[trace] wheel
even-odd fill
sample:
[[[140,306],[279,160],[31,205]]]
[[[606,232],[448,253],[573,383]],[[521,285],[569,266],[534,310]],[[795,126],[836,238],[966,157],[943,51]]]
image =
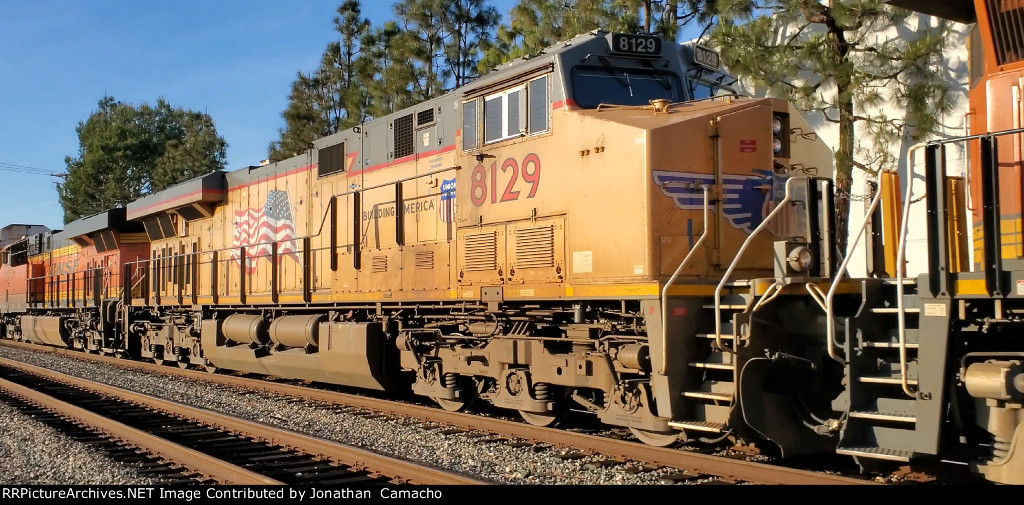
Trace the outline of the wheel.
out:
[[[182,361],[178,360],[177,365],[180,369],[188,369],[190,365],[191,364],[187,361]]]
[[[166,364],[166,359],[154,357],[150,359],[154,362],[153,363],[159,366],[162,366]]]
[[[459,412],[464,410],[470,403],[468,400],[456,400],[444,399],[436,397],[431,398],[444,410],[454,412]]]
[[[564,419],[564,413],[561,408],[556,410],[556,411],[543,413],[529,412],[520,410],[518,411],[521,417],[528,423],[535,426],[544,427],[553,427],[558,425]]]
[[[209,373],[214,374],[218,373],[219,371],[218,367],[214,366],[214,365],[207,361],[205,365],[204,366],[205,371]]]
[[[645,444],[657,447],[666,447],[676,443],[679,438],[679,433],[670,433],[654,432],[631,427],[630,428],[631,433],[639,440]]]

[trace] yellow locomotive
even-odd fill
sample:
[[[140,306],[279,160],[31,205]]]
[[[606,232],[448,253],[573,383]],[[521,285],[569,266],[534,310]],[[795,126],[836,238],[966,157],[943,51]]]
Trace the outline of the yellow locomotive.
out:
[[[305,154],[276,163],[202,177],[130,203],[127,218],[143,222],[151,240],[150,258],[125,266],[124,326],[137,356],[375,389],[408,388],[454,410],[476,400],[519,411],[531,424],[550,425],[573,404],[593,411],[607,424],[627,426],[648,443],[667,444],[688,433],[728,433],[737,379],[732,316],[772,287],[772,282],[732,281],[715,290],[727,269],[737,279],[774,278],[780,264],[784,276],[827,276],[833,266],[827,244],[831,151],[809,133],[811,127],[783,100],[739,98],[720,86],[715,54],[696,46],[682,46],[653,37],[595,31],[509,63],[476,82],[433,100],[316,141]],[[752,252],[733,262],[743,244]]]

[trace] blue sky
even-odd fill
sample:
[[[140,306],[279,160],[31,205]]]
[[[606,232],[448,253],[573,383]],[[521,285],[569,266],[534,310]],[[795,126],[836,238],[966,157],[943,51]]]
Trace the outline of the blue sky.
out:
[[[268,143],[277,138],[290,86],[297,72],[314,69],[326,44],[335,36],[332,19],[341,0],[239,0],[152,2],[121,0],[5,0],[0,6],[0,166],[19,165],[60,173],[65,171],[64,157],[78,155],[78,140],[74,128],[94,111],[98,100],[106,94],[135,104],[163,97],[173,105],[208,112],[228,144],[227,168],[234,169],[257,163],[266,156]],[[52,177],[0,169],[0,226],[12,223],[40,224],[62,229],[62,214]],[[391,1],[363,1],[363,14],[377,24],[391,17]],[[506,16],[514,0],[490,0]]]

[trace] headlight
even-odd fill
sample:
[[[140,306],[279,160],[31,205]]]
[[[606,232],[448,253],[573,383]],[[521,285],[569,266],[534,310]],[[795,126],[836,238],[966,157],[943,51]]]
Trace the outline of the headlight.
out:
[[[800,246],[793,249],[787,258],[787,262],[792,270],[800,273],[809,271],[813,265],[813,256],[811,252],[807,247]]]
[[[777,116],[773,118],[772,127],[772,131],[774,135],[778,135],[782,131],[783,127],[782,120]]]
[[[774,137],[773,142],[773,151],[775,155],[778,155],[782,153],[783,148],[783,144],[781,139],[777,137]]]

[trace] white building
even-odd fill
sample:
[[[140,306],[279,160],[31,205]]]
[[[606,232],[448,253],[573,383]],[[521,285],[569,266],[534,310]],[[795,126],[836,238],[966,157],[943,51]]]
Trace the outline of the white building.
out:
[[[968,100],[967,95],[968,77],[967,42],[970,26],[953,22],[951,38],[942,65],[934,69],[937,74],[944,76],[956,100],[956,104],[952,111],[941,119],[941,128],[938,135],[944,137],[953,137],[965,134],[967,125]],[[913,277],[927,270],[927,240],[925,223],[924,178],[924,150],[918,150],[914,156],[915,165],[912,189],[910,217],[908,221],[907,260],[907,276]],[[934,17],[914,14],[908,18],[905,24],[877,34],[879,40],[897,36],[912,37],[921,30],[934,29],[940,21]],[[838,125],[825,120],[821,113],[804,114],[820,137],[833,151],[837,148],[839,137]],[[909,157],[908,152],[915,141],[905,137],[902,142],[892,145],[889,152],[898,159],[898,169],[905,193],[908,176]],[[965,150],[961,147],[950,146],[947,150],[947,173],[951,176],[961,176],[965,174],[966,166]],[[852,201],[849,225],[851,246],[864,220],[868,199]],[[857,277],[866,275],[865,245],[863,237],[851,257],[850,274]],[[855,199],[865,196],[867,176],[863,171],[854,168],[854,180],[852,190]],[[882,112],[889,118],[903,117],[901,105],[890,101],[881,111],[864,111],[869,113]],[[749,85],[742,91],[756,96],[763,96],[765,91]],[[972,236],[967,241],[973,264]],[[787,37],[789,33],[779,33],[780,40]],[[858,133],[864,128],[858,125]]]

